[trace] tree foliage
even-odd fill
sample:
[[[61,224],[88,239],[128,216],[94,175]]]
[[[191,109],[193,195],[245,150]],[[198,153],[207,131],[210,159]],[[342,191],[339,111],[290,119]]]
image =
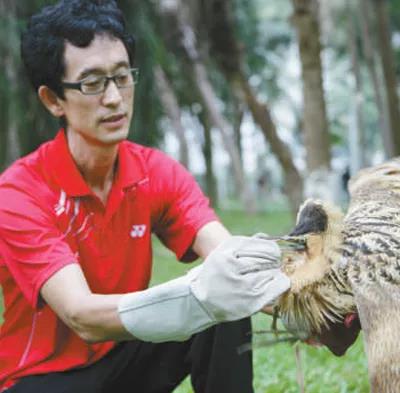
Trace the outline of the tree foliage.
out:
[[[188,142],[188,158],[193,160],[193,150],[202,155],[206,191],[216,194],[215,184],[219,185],[221,196],[236,197],[221,190],[231,188],[223,184],[221,173],[233,174],[233,167],[239,165],[250,188],[256,193],[257,176],[266,171],[271,174],[269,180],[269,198],[282,187],[286,194],[294,193],[289,186],[307,176],[304,131],[306,125],[301,92],[302,80],[299,54],[295,51],[299,44],[293,19],[293,4],[306,4],[305,0],[275,2],[236,0],[190,0],[178,2],[185,10],[188,23],[192,28],[197,47],[197,54],[218,103],[211,108],[199,86],[199,79],[194,78],[193,67],[176,18],[160,11],[159,7],[179,0],[117,0],[124,13],[128,26],[137,38],[136,66],[140,68],[140,81],[135,92],[135,107],[131,138],[139,143],[163,147],[174,125],[163,120],[169,116],[155,79],[155,70],[159,67],[169,82],[180,116],[192,119],[199,127],[188,132],[187,139],[193,133],[202,146],[197,147]],[[362,132],[363,148],[370,162],[386,155],[388,151],[384,141],[391,130],[384,125],[388,118],[388,100],[382,100],[388,90],[392,94],[398,94],[400,70],[400,6],[397,0],[388,1],[387,39],[388,47],[393,54],[392,65],[397,81],[384,85],[384,67],[378,61],[382,57],[377,41],[377,14],[372,12],[370,18],[371,52],[369,57],[365,45],[365,33],[356,2],[319,0],[307,0],[320,5],[318,19],[322,31],[313,33],[321,43],[321,58],[324,94],[319,99],[322,109],[326,104],[328,140],[333,162],[338,159],[348,162],[351,148],[348,136],[356,124],[352,119],[355,100],[361,100],[357,110],[363,121],[359,128]],[[59,124],[42,107],[25,77],[19,54],[19,36],[29,17],[42,6],[55,3],[55,0],[0,0],[0,58],[4,72],[0,74],[0,168],[4,168],[20,155],[28,153],[55,134]],[[215,110],[211,116],[220,116],[234,147],[228,147],[231,143],[218,144],[221,124],[210,119],[210,109]],[[226,166],[222,158],[226,149],[237,150],[240,163]],[[354,37],[353,50],[349,45],[350,29]],[[373,8],[379,0],[368,0],[368,5]],[[358,72],[357,93],[354,88],[356,70]],[[291,200],[295,206],[300,198],[296,197]],[[251,144],[256,147],[253,153],[248,149]],[[182,117],[182,131],[187,126]],[[375,63],[371,66],[371,55]],[[189,162],[188,167],[196,166]]]

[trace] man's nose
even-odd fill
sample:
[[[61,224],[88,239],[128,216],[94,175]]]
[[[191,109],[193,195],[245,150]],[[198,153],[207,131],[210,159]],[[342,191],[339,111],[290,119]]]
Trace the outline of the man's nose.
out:
[[[103,98],[102,100],[104,105],[109,106],[115,106],[119,104],[122,100],[122,96],[120,91],[116,84],[113,80],[109,80],[109,81],[107,85],[103,94]]]

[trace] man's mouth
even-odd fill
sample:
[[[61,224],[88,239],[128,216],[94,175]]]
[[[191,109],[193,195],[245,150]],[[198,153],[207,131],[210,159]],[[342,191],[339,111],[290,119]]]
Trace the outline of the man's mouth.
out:
[[[125,118],[126,115],[124,114],[118,114],[110,116],[109,116],[102,119],[102,122],[109,123],[113,123],[118,122]]]

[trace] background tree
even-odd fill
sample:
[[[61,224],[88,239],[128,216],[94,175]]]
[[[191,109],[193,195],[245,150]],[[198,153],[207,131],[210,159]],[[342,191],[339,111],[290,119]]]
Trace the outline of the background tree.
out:
[[[354,121],[351,128],[349,126],[349,141],[350,161],[350,169],[351,173],[355,173],[366,165],[365,156],[365,152],[362,146],[365,146],[364,137],[364,117],[362,108],[364,99],[360,61],[359,49],[357,31],[357,23],[353,9],[349,0],[347,4],[348,16],[347,15],[348,26],[349,50],[351,62],[351,68],[354,78],[353,86],[354,94],[353,105]]]
[[[373,87],[374,97],[379,120],[379,127],[381,132],[385,156],[389,157],[393,156],[393,144],[390,126],[388,123],[388,115],[384,101],[383,94],[383,87],[379,81],[378,68],[376,60],[376,47],[373,43],[372,33],[373,29],[371,11],[371,2],[369,1],[359,0],[356,5],[357,15],[357,19],[360,23],[361,27],[361,40],[363,51],[365,61]]]
[[[268,107],[260,101],[250,85],[245,70],[245,62],[243,58],[242,44],[238,42],[234,26],[235,24],[235,16],[232,7],[232,2],[225,0],[211,0],[203,3],[203,17],[209,33],[211,52],[231,86],[234,97],[243,100],[247,105],[255,121],[262,131],[264,136],[272,151],[276,156],[282,167],[285,174],[285,190],[288,194],[291,205],[294,213],[302,199],[302,179],[292,159],[289,148],[279,137],[274,123]]]
[[[18,21],[17,22],[16,6],[14,2],[0,2],[0,13],[2,21],[2,28],[4,33],[9,39],[3,42],[2,49],[4,54],[1,58],[2,68],[4,71],[5,79],[3,82],[7,90],[9,98],[6,108],[9,109],[3,112],[5,122],[4,135],[5,142],[4,147],[4,164],[7,165],[17,159],[21,154],[21,146],[19,132],[18,115],[18,90],[19,86],[17,53],[18,44],[17,35],[18,31],[17,27]]]
[[[383,74],[385,83],[386,99],[386,106],[389,114],[388,119],[392,138],[391,142],[392,149],[390,152],[391,156],[400,155],[400,113],[399,100],[397,91],[398,85],[395,71],[396,67],[395,66],[393,52],[391,44],[391,32],[388,13],[388,2],[385,0],[372,0],[373,7],[376,18],[377,25],[378,47],[382,64]]]
[[[224,146],[231,160],[236,190],[240,195],[245,208],[252,212],[255,208],[253,198],[248,185],[245,180],[244,172],[241,163],[240,154],[233,138],[232,127],[219,109],[220,105],[218,97],[209,78],[206,65],[201,52],[200,47],[193,22],[193,8],[189,8],[187,2],[177,1],[163,1],[159,2],[159,13],[166,19],[174,21],[177,28],[176,35],[179,41],[180,47],[184,55],[203,104],[207,111],[209,118],[212,123],[220,132]],[[197,5],[192,1],[192,5]]]
[[[377,7],[385,4],[374,0],[353,2],[320,0],[320,28],[314,0],[285,0],[278,2],[235,0],[179,0],[179,13],[172,17],[157,11],[164,1],[118,0],[131,30],[138,36],[136,64],[140,69],[140,81],[135,90],[135,114],[130,138],[141,143],[160,147],[177,155],[190,169],[213,200],[220,196],[220,206],[241,206],[230,202],[245,192],[247,200],[255,198],[259,177],[268,172],[268,191],[259,207],[286,206],[287,199],[294,212],[302,199],[303,178],[310,179],[314,166],[331,164],[334,171],[344,171],[354,150],[348,137],[356,131],[364,140],[358,143],[370,164],[393,154],[394,138],[400,134],[389,125],[399,123],[389,119],[389,113],[395,114],[399,105],[394,97],[398,84],[400,55],[398,40],[400,21],[400,5],[394,0],[387,0],[382,19]],[[54,135],[58,128],[58,122],[46,113],[24,76],[19,54],[19,35],[29,16],[43,5],[53,3],[57,0],[0,0],[0,58],[4,71],[0,76],[0,167],[4,168],[17,157],[31,151]],[[389,62],[376,38],[383,19],[386,30],[385,41],[392,58]],[[168,84],[163,89],[155,75],[160,68]],[[384,71],[391,62],[392,77],[384,79]],[[362,119],[357,128],[355,118]],[[304,137],[311,130],[312,138]],[[325,60],[322,68],[321,57]]]
[[[320,32],[318,14],[318,4],[317,0],[292,0],[293,8],[292,22],[296,29],[298,41],[302,73],[304,120],[304,142],[306,150],[306,156],[307,170],[309,174],[320,170],[329,171],[331,166],[330,141],[323,85],[323,75],[321,59],[321,55]]]
[[[154,73],[157,89],[160,95],[160,99],[167,115],[170,119],[179,143],[179,161],[187,168],[189,168],[189,160],[188,145],[183,124],[181,120],[181,113],[178,101],[173,89],[164,71],[160,65],[156,65],[154,69]]]

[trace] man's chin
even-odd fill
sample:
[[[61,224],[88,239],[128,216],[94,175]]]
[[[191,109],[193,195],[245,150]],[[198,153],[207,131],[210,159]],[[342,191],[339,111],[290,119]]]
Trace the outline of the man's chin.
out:
[[[107,130],[107,132],[102,133],[101,142],[105,145],[114,145],[119,143],[127,139],[129,134],[129,130],[123,129],[120,129],[116,130]]]

